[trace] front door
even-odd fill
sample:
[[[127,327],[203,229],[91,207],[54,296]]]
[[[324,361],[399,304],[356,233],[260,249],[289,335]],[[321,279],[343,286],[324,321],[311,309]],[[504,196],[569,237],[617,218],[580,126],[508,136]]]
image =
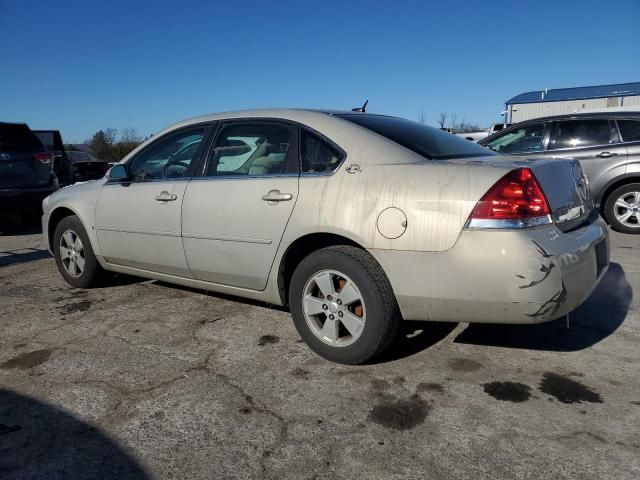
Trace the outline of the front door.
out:
[[[127,162],[130,179],[125,182],[107,182],[100,192],[96,206],[96,231],[102,254],[108,263],[137,268],[144,270],[187,277],[192,276],[186,263],[181,238],[181,208],[185,191],[195,165],[206,130],[206,126],[198,126],[167,134],[155,141]]]
[[[188,185],[183,203],[182,218],[183,244],[187,262],[195,278],[210,282],[256,290],[264,289],[277,250],[298,195],[298,172],[297,129],[283,122],[267,121],[236,121],[223,124],[210,149],[200,178],[195,178]]]

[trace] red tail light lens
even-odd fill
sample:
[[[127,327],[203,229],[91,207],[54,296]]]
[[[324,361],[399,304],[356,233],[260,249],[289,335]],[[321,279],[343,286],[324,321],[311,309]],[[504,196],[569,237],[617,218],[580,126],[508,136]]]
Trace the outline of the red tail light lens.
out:
[[[512,226],[530,226],[531,222],[525,222],[528,220],[542,218],[547,219],[551,212],[548,202],[539,184],[532,171],[528,168],[519,168],[508,173],[489,190],[476,205],[470,217],[470,224],[475,220],[498,220],[515,221]],[[518,225],[517,221],[523,221],[522,225]]]
[[[53,164],[54,157],[52,153],[46,152],[39,152],[33,154],[33,158],[39,161],[44,164],[48,165]]]

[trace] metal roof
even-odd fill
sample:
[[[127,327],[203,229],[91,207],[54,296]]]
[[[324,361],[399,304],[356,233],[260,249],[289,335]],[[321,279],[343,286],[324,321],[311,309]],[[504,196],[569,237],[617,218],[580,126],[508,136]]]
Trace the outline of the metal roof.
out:
[[[567,88],[542,90],[526,92],[509,99],[506,103],[507,105],[514,104],[536,103],[547,102],[601,98],[624,96],[640,95],[640,82],[634,82],[630,83]]]

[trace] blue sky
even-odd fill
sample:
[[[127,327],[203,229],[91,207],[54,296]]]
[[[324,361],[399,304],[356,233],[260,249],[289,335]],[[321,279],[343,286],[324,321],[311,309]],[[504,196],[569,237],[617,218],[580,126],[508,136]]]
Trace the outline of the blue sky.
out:
[[[498,120],[506,99],[524,91],[548,88],[640,81],[639,46],[640,0],[524,1],[304,1],[193,1],[90,1],[0,0],[0,121],[25,121],[33,128],[60,128],[66,142],[83,141],[99,128],[135,128],[144,136],[183,118],[206,113],[247,108],[280,107],[353,108],[369,98],[369,110],[417,120],[423,110],[427,123],[434,124],[439,112],[455,113],[460,119],[485,125]]]

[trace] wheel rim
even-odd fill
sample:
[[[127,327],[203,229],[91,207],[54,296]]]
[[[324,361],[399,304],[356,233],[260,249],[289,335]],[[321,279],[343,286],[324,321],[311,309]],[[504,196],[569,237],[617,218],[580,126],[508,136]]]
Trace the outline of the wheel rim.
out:
[[[82,275],[85,265],[85,253],[83,244],[77,233],[72,230],[66,230],[62,235],[60,239],[59,252],[60,250],[60,259],[63,266],[67,273],[73,277],[78,277]]]
[[[303,290],[302,303],[303,311],[307,324],[315,336],[323,342],[333,347],[346,347],[356,342],[364,330],[366,319],[366,310],[362,294],[355,283],[347,276],[337,270],[322,270],[313,275],[306,283]]]
[[[620,196],[616,201],[614,207],[614,214],[617,221],[627,227],[634,228],[640,228],[640,192],[629,192]]]

